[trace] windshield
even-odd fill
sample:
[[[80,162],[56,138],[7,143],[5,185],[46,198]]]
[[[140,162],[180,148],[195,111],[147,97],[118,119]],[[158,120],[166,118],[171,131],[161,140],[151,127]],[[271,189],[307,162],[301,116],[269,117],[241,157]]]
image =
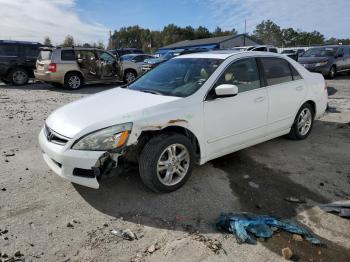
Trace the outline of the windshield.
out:
[[[168,60],[174,57],[179,55],[181,53],[177,52],[168,52],[162,55],[161,56],[162,59],[167,60]]]
[[[121,60],[124,61],[128,61],[132,60],[135,56],[136,55],[132,55],[128,54],[130,55],[125,55],[121,56]]]
[[[158,94],[170,96],[186,97],[197,91],[206,81],[218,67],[222,63],[223,59],[195,58],[176,58],[168,61],[160,65],[141,77],[129,86],[129,89]]]
[[[303,57],[327,57],[334,56],[336,53],[338,49],[338,47],[324,47],[320,48],[313,48],[306,51],[303,55]]]

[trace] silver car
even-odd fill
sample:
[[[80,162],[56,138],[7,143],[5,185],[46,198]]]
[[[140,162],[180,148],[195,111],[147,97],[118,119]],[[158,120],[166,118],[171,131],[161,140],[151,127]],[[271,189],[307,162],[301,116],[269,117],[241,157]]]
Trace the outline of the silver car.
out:
[[[132,82],[139,76],[143,73],[141,69],[141,67],[145,60],[150,58],[154,58],[154,56],[146,54],[129,54],[121,56],[122,65],[123,69],[123,79],[125,83],[129,83]]]

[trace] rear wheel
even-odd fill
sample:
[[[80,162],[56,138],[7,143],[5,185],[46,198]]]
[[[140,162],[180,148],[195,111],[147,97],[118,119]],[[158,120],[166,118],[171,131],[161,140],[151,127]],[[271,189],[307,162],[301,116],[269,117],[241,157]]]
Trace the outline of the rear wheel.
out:
[[[192,144],[187,137],[179,134],[163,134],[151,139],[146,145],[140,154],[139,167],[141,179],[147,187],[156,192],[170,192],[178,189],[187,181],[191,174],[194,160],[194,153]]]
[[[293,125],[288,136],[290,138],[296,140],[301,140],[306,138],[310,133],[312,129],[314,120],[314,115],[315,113],[313,108],[311,104],[307,103],[306,102],[299,110],[296,117]]]
[[[68,89],[75,90],[80,88],[82,84],[82,80],[81,76],[77,73],[67,73],[65,77],[64,86]]]
[[[24,85],[28,83],[29,79],[29,77],[28,73],[25,69],[19,68],[17,68],[10,71],[8,79],[13,83],[13,85],[19,86],[20,85]]]
[[[328,76],[331,80],[332,79],[335,77],[336,71],[336,67],[333,65],[330,69],[329,74],[328,72]]]
[[[7,79],[3,78],[0,80],[6,84],[10,84],[12,82]]]

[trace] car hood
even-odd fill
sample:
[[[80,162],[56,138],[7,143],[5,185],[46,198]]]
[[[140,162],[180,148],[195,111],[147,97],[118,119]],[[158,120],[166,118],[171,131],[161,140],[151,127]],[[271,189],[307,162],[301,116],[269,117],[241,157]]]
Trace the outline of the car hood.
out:
[[[326,61],[330,60],[329,59],[329,57],[299,57],[298,60],[299,63],[307,64],[316,63]]]
[[[150,64],[155,64],[160,63],[166,60],[162,58],[150,58],[152,59],[147,59],[143,62]]]
[[[51,114],[47,120],[46,123],[52,130],[68,138],[74,138],[77,134],[82,135],[106,127],[114,125],[133,121],[142,117],[144,110],[155,106],[177,100],[182,98],[177,97],[165,96],[151,94],[122,88],[113,88],[113,89],[95,94],[68,104],[58,109]]]

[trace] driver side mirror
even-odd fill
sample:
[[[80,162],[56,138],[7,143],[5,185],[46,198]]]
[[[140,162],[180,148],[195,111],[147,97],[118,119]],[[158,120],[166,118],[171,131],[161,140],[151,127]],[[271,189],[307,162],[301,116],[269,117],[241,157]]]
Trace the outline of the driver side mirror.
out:
[[[227,97],[234,96],[238,94],[238,87],[236,85],[226,84],[221,84],[215,88],[215,94],[219,97]]]
[[[342,55],[341,53],[336,56],[338,58],[343,57],[343,53]]]

